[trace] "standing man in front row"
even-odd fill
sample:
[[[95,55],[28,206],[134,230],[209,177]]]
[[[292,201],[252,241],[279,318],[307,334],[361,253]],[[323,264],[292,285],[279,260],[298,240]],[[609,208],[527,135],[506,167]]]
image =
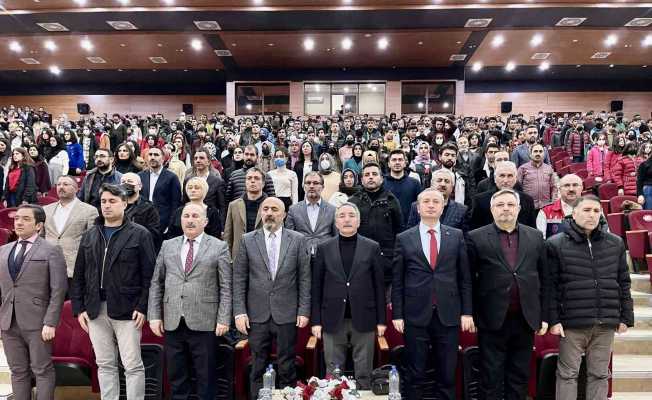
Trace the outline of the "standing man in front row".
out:
[[[45,222],[46,216],[40,205],[20,205],[14,217],[14,225],[18,240],[0,247],[0,291],[2,295],[2,303],[0,307],[0,326],[4,351],[11,373],[11,383],[15,400],[30,400],[32,396],[32,374],[36,379],[37,400],[49,400],[54,398],[55,384],[55,372],[52,360],[52,343],[59,320],[67,288],[66,264],[61,248],[42,239],[38,234]]]
[[[608,394],[609,365],[615,332],[624,333],[634,325],[633,301],[630,293],[631,284],[623,240],[615,235],[600,230],[601,202],[596,196],[589,195],[580,198],[572,212],[573,218],[565,232],[553,236],[547,241],[552,288],[550,314],[551,334],[560,335],[559,354],[556,385],[556,400],[577,399],[577,384],[582,355],[586,353],[587,375],[586,399],[606,399]]]
[[[393,325],[397,331],[404,334],[406,347],[408,400],[419,400],[423,398],[423,387],[427,362],[432,351],[437,363],[436,389],[438,399],[455,399],[455,375],[457,360],[459,330],[475,331],[472,313],[472,282],[463,231],[440,224],[439,219],[442,213],[445,201],[442,193],[433,188],[427,188],[416,199],[421,220],[418,226],[408,229],[397,236],[393,269],[392,297]]]
[[[261,205],[260,210],[263,227],[243,235],[233,269],[233,310],[237,330],[249,337],[249,343],[253,356],[253,365],[250,377],[251,399],[257,398],[259,390],[262,386],[262,380],[272,348],[272,338],[276,339],[278,359],[278,380],[281,387],[290,386],[296,384],[295,355],[295,345],[297,334],[297,328],[305,328],[309,321],[311,304],[310,299],[311,282],[310,257],[307,245],[302,234],[282,227],[285,214],[284,204],[279,198],[267,197]]]
[[[141,331],[147,312],[148,293],[155,263],[155,252],[151,235],[147,229],[126,219],[124,214],[127,206],[127,195],[123,188],[116,185],[105,184],[100,189],[101,215],[95,225],[83,235],[75,264],[71,295],[73,311],[81,326],[89,335],[96,358],[101,396],[103,400],[117,400],[120,393],[117,346],[125,371],[127,400],[143,400],[145,392],[145,373],[140,351]]]
[[[495,222],[468,233],[469,264],[475,269],[474,299],[481,363],[481,389],[486,400],[526,400],[531,357],[535,331],[541,336],[547,332],[548,276],[546,265],[546,249],[541,233],[537,230],[517,222],[520,206],[519,194],[510,189],[502,189],[493,194],[490,201],[490,209]]]
[[[348,346],[352,345],[355,376],[360,388],[369,390],[374,355],[375,335],[383,336],[386,328],[385,321],[384,271],[380,259],[380,248],[377,242],[371,240],[357,233],[360,222],[360,212],[353,203],[344,203],[335,210],[335,222],[339,233],[337,237],[328,239],[318,246],[312,272],[312,333],[318,338],[324,337],[324,354],[328,373],[333,374],[335,365],[343,366],[346,361]]]
[[[208,221],[205,207],[189,204],[184,207],[181,216],[181,223],[184,235],[165,241],[158,256],[149,294],[148,317],[153,334],[165,338],[165,352],[172,399],[187,399],[191,394],[191,373],[186,360],[191,358],[197,384],[197,397],[203,400],[215,400],[216,336],[222,336],[228,331],[231,315],[231,292],[232,272],[228,249],[225,242],[204,233]]]

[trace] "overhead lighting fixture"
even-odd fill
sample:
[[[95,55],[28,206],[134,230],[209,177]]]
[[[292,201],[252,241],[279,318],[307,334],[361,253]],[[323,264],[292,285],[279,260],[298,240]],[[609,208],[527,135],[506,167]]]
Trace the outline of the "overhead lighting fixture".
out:
[[[423,102],[419,102],[417,105],[417,106],[419,109],[423,109],[424,105],[424,104]]]
[[[44,48],[50,51],[55,51],[57,50],[57,46],[55,42],[51,40],[46,40],[43,44]]]
[[[605,59],[609,57],[611,53],[612,52],[597,52],[591,56],[591,59]]]
[[[138,28],[132,23],[128,21],[106,21],[108,25],[110,25],[113,29],[118,30],[137,30]]]
[[[483,28],[488,27],[491,22],[492,22],[492,18],[481,18],[477,19],[468,19],[463,27],[468,28]]]
[[[543,36],[540,34],[535,34],[530,41],[530,45],[533,47],[535,47],[539,45],[543,42]]]
[[[462,61],[466,60],[467,54],[452,54],[449,59],[449,61],[455,61],[453,62]]]
[[[472,71],[477,72],[478,72],[483,68],[483,64],[480,62],[474,62],[472,66]]]
[[[314,49],[315,45],[315,43],[313,39],[311,38],[305,38],[303,42],[303,46],[306,51],[311,51]]]
[[[494,37],[491,43],[493,47],[499,47],[503,44],[504,44],[505,39],[504,38],[502,35],[498,35]]]
[[[33,58],[20,58],[20,61],[26,64],[31,65],[36,65],[41,63],[37,60]]]
[[[96,57],[86,57],[87,60],[92,63],[97,64],[105,64],[106,62],[106,60],[101,57],[100,57],[94,56]]]
[[[610,64],[609,67],[610,68],[614,68],[614,64]]]
[[[150,61],[155,64],[166,64],[167,62],[167,60],[163,57],[158,56],[154,57],[149,57]]]
[[[264,1],[262,0],[253,0],[253,3],[256,5],[262,5]]]
[[[194,50],[198,51],[202,49],[203,46],[201,41],[198,39],[193,39],[191,42],[191,46]]]
[[[9,49],[14,52],[22,52],[23,49],[21,45],[16,41],[12,41],[9,45]]]
[[[78,6],[82,6],[86,5],[86,0],[74,0],[76,4],[80,5]]]
[[[128,5],[131,2],[128,0],[118,0],[119,3],[124,6]]]
[[[193,22],[197,28],[197,29],[205,31],[214,31],[221,30],[221,28],[220,24],[216,21],[193,21]]]
[[[556,24],[556,26],[567,27],[579,26],[580,25],[584,22],[585,22],[587,18],[581,17],[566,17],[559,20]]]
[[[169,6],[174,5],[174,0],[163,0],[164,3]]]
[[[448,102],[444,102],[443,104],[443,108],[447,109],[448,107],[449,109],[449,104]]]
[[[651,35],[647,35],[643,41],[642,42],[642,46],[646,47],[648,46],[652,46],[652,33]]]
[[[509,72],[513,71],[516,67],[515,63],[511,61],[506,64],[505,69],[508,73]]]
[[[347,37],[348,38],[344,38],[341,42],[341,46],[343,50],[349,50],[352,48],[353,44],[352,40],[351,39]]]
[[[614,45],[618,42],[618,38],[615,34],[611,34],[609,35],[608,35],[604,42],[605,46],[610,47]]]
[[[247,105],[246,103],[246,109],[248,110],[252,110],[252,104],[248,103]]]
[[[538,67],[540,71],[545,71],[549,69],[550,65],[548,61],[543,61]]]
[[[214,50],[215,54],[219,57],[231,57],[232,55],[231,51],[226,49],[216,49],[218,50]]]
[[[62,32],[70,30],[65,26],[59,23],[53,22],[46,22],[44,23],[37,23],[35,24],[47,31],[54,32]]]
[[[652,18],[647,17],[644,17],[640,18],[635,18],[626,23],[624,26],[629,27],[646,27],[651,25],[652,23]]]
[[[55,75],[59,75],[61,73],[61,69],[57,66],[55,65],[53,65],[49,67],[49,71],[53,74]]]
[[[384,37],[383,37],[378,40],[377,45],[378,49],[383,50],[387,49],[387,48],[389,44],[388,39]]]
[[[87,39],[83,39],[80,43],[80,45],[84,50],[89,51],[93,50],[94,47],[92,43]]]
[[[550,55],[552,53],[534,53],[532,57],[530,58],[533,60],[543,60],[547,59]]]

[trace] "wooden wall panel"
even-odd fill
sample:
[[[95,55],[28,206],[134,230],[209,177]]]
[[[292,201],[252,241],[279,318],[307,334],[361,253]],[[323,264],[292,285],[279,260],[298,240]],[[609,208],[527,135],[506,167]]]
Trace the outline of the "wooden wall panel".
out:
[[[212,112],[226,111],[226,97],[222,95],[98,95],[45,95],[43,96],[0,96],[0,106],[8,106],[12,104],[16,106],[28,105],[34,107],[43,107],[55,116],[65,113],[71,118],[78,118],[76,103],[88,103],[93,111],[97,114],[104,113],[134,114],[144,115],[161,112],[168,118],[176,118],[182,110],[182,104],[193,104],[195,115],[204,114],[208,115]]]
[[[626,117],[638,113],[644,118],[649,118],[652,111],[652,92],[528,92],[526,93],[468,93],[464,95],[464,115],[495,115],[500,114],[500,102],[505,101],[512,101],[513,113],[522,113],[526,115],[533,115],[541,111],[582,111],[593,110],[597,112],[604,110],[609,111],[611,100],[622,100]]]

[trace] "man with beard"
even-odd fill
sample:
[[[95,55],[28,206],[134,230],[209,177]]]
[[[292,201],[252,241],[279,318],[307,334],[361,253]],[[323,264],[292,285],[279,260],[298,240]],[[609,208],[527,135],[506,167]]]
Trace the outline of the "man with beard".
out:
[[[123,143],[128,137],[127,127],[123,124],[119,114],[113,114],[112,119],[113,124],[112,125],[109,132],[110,143],[110,147],[111,151],[115,152],[119,144]]]
[[[162,166],[163,160],[163,153],[161,149],[156,147],[148,148],[148,162],[149,170],[140,172],[139,175],[142,185],[142,192],[145,198],[155,205],[158,211],[160,223],[162,227],[167,227],[171,216],[174,212],[181,204],[181,186],[177,175]]]
[[[435,170],[442,168],[445,168],[455,173],[456,178],[453,196],[455,201],[461,204],[470,205],[472,198],[475,193],[475,182],[471,173],[470,170],[466,170],[456,167],[458,152],[457,146],[452,143],[447,143],[439,148],[439,161],[441,165],[440,167],[436,167]]]
[[[94,153],[95,168],[89,171],[84,178],[81,189],[77,195],[79,199],[100,209],[100,196],[99,192],[101,187],[104,183],[119,185],[122,174],[118,171],[114,169],[113,164],[114,159],[112,151],[108,149],[100,148]]]
[[[525,137],[526,142],[515,147],[512,153],[511,160],[516,164],[517,168],[530,161],[530,157],[531,147],[537,143],[538,139],[538,130],[536,125],[529,125],[525,132]],[[546,164],[550,164],[550,161],[547,150],[546,151],[544,147],[544,155],[542,159]]]
[[[201,147],[194,153],[193,160],[193,168],[186,173],[184,184],[184,202],[188,202],[189,200],[185,190],[186,183],[193,177],[199,177],[205,180],[209,187],[208,191],[204,200],[204,203],[219,210],[222,221],[225,219],[226,205],[224,198],[224,182],[217,171],[212,166],[210,152],[206,147]]]
[[[389,167],[390,173],[386,176],[385,187],[396,196],[401,206],[402,220],[404,227],[407,223],[411,205],[416,201],[418,195],[421,191],[421,186],[419,181],[406,173],[406,164],[407,162],[405,153],[402,150],[398,149],[390,152],[389,157]]]
[[[583,190],[583,183],[581,178],[574,174],[568,174],[561,178],[559,185],[559,191],[560,197],[550,204],[542,208],[539,212],[536,221],[536,226],[542,233],[544,238],[550,237],[558,233],[566,231],[568,227],[567,220],[572,216],[573,210],[577,203]]]
[[[233,267],[233,311],[236,327],[242,334],[247,335],[252,354],[252,367],[250,377],[250,391],[252,400],[257,397],[272,349],[271,342],[275,339],[278,364],[278,377],[279,387],[295,385],[297,377],[295,363],[295,347],[298,329],[308,326],[311,306],[311,281],[310,258],[305,238],[302,234],[283,227],[283,221],[286,215],[284,203],[276,197],[271,197],[264,200],[259,209],[264,227],[243,235]]]
[[[241,197],[245,191],[245,180],[246,172],[251,168],[257,165],[258,159],[258,151],[255,145],[247,145],[244,149],[243,161],[244,163],[242,168],[231,173],[226,190],[225,199],[227,204]],[[270,197],[275,195],[274,187],[272,178],[265,173],[263,192]]]
[[[523,191],[533,198],[535,208],[540,209],[554,200],[557,196],[556,179],[556,174],[550,165],[543,162],[544,156],[544,145],[536,143],[529,147],[530,153],[530,161],[522,165],[518,168],[517,177]]]
[[[505,161],[509,161],[509,154],[506,150],[501,150],[494,153],[493,158],[493,166],[490,167],[490,172],[489,176],[483,179],[477,183],[476,188],[476,193],[481,193],[489,190],[493,190],[496,188],[495,183],[494,170],[494,166],[501,162]],[[519,188],[518,184],[514,187],[518,189]]]

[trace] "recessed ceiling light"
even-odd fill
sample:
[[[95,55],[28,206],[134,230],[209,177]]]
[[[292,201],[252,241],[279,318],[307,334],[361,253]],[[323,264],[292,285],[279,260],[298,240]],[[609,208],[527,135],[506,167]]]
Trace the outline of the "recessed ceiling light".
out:
[[[86,0],[74,0],[75,2],[76,3],[81,6],[84,6],[86,4]]]
[[[138,28],[132,23],[128,21],[106,21],[108,25],[110,25],[113,29],[118,30],[137,30]]]
[[[191,46],[194,50],[198,51],[202,49],[203,46],[201,41],[198,39],[193,39],[191,42]]]
[[[591,59],[604,59],[608,58],[611,53],[612,52],[597,52],[591,56]]]
[[[449,109],[449,104],[448,102],[444,102],[443,104],[443,108],[447,109],[448,107]]]
[[[612,34],[608,35],[604,42],[604,44],[608,47],[610,47],[614,45],[618,42],[618,38],[615,34]]]
[[[420,45],[423,45],[423,41],[420,41],[416,44]]]
[[[121,47],[125,47],[128,46],[124,43],[121,43],[120,46]]]
[[[174,0],[163,0],[163,1],[166,5],[170,6],[174,4]]]
[[[92,63],[97,64],[105,64],[106,62],[106,60],[101,57],[94,56],[92,57],[86,57],[87,60]]]
[[[505,69],[508,73],[509,72],[513,71],[516,67],[515,63],[511,61],[506,64]]]
[[[9,45],[9,49],[14,52],[22,52],[23,49],[21,45],[16,41],[12,41]]]
[[[540,34],[535,34],[530,41],[530,45],[533,47],[535,47],[539,45],[543,42],[543,36]]]
[[[52,22],[46,22],[44,23],[37,23],[35,24],[47,31],[55,32],[59,32],[68,31],[69,29],[61,24],[60,23]]]
[[[157,43],[157,47],[163,47],[163,44],[161,43]]]
[[[548,61],[544,61],[538,66],[539,70],[544,71],[548,70],[550,66],[550,65]]]
[[[31,65],[36,65],[41,63],[37,60],[33,58],[20,58],[20,61],[26,64]]]
[[[152,72],[157,72],[157,69],[152,69]]]
[[[652,33],[651,35],[647,35],[642,42],[642,46],[646,47],[648,46],[652,46]]]
[[[582,24],[588,18],[580,17],[566,17],[559,20],[556,24],[556,26],[566,26],[564,27],[573,26],[578,26]]]
[[[188,69],[184,69],[184,72],[188,72],[189,70]]]
[[[472,71],[476,72],[480,71],[483,67],[483,64],[480,62],[474,62],[472,66]]]
[[[377,45],[378,49],[383,50],[387,49],[389,43],[387,38],[383,37],[378,40]]]
[[[159,64],[163,64],[167,63],[167,60],[163,57],[158,56],[156,57],[149,57],[149,58],[152,63]]]
[[[646,65],[641,66],[644,68],[645,68],[649,67]]]
[[[200,30],[208,30],[206,31],[215,30],[221,30],[221,27],[217,21],[212,20],[210,21],[193,21],[196,27]]]
[[[276,45],[273,43],[268,43],[267,45],[270,47],[274,47]]]
[[[305,38],[303,42],[303,46],[306,51],[311,51],[314,49],[315,43],[313,39],[311,38]]]
[[[341,45],[342,49],[346,50],[350,50],[352,47],[353,43],[351,39],[349,38],[345,38],[341,41]]]
[[[552,53],[536,53],[530,58],[533,60],[543,60],[547,59],[550,55]]]
[[[576,67],[576,68],[580,68],[581,66],[581,64],[577,64]]]
[[[367,33],[363,36],[367,38],[368,38],[372,36],[372,34],[368,33]]]
[[[119,3],[124,6],[124,5],[128,5],[130,1],[128,0],[118,0]]]
[[[644,27],[648,26],[652,24],[652,18],[647,17],[649,18],[635,18],[631,20],[624,25],[627,27]]]
[[[467,55],[468,54],[452,54],[449,59],[451,61],[463,61],[466,59]]]
[[[497,47],[501,46],[504,42],[504,38],[502,35],[498,35],[494,37],[491,43],[493,47]]]
[[[256,5],[261,5],[263,4],[263,0],[253,0],[253,3]]]
[[[57,50],[57,46],[55,42],[51,40],[46,40],[43,44],[44,48],[50,51],[55,51]]]
[[[92,43],[87,39],[83,39],[80,43],[80,45],[84,50],[91,51],[94,47]]]
[[[477,19],[468,19],[463,27],[468,28],[482,28],[486,27],[492,22],[492,18],[481,18]]]
[[[57,66],[55,65],[53,65],[49,67],[49,71],[53,74],[55,75],[59,75],[61,73],[61,69]]]
[[[610,64],[609,67],[610,68],[614,68],[614,64]]]
[[[230,50],[222,49],[218,49],[214,51],[217,56],[220,57],[231,57],[232,55],[231,51]]]
[[[578,41],[578,39],[573,39],[572,41],[573,43],[577,43]]]

